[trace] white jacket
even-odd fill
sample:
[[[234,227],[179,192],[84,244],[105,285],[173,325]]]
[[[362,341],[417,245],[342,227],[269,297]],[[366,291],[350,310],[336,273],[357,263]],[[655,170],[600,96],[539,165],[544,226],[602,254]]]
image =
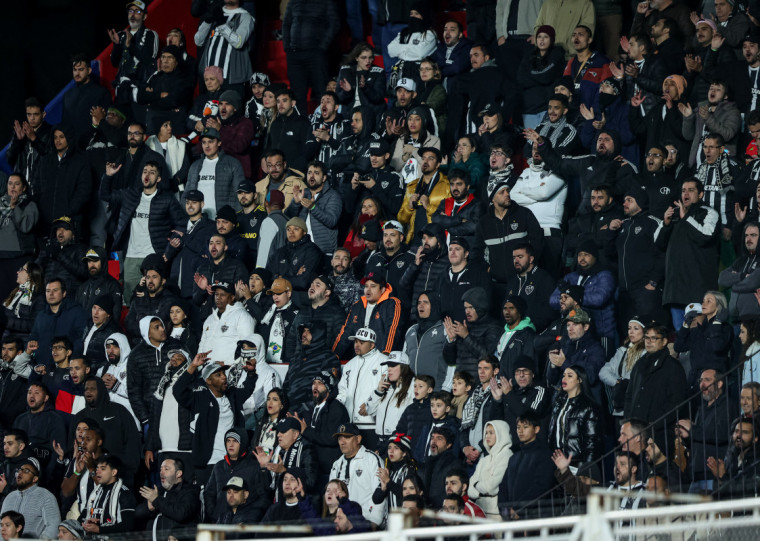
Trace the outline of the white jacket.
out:
[[[397,403],[397,397],[400,390],[399,385],[389,387],[385,394],[381,395],[377,392],[377,388],[370,394],[366,401],[367,409],[368,413],[375,416],[375,433],[382,437],[393,434],[404,411],[414,401],[414,387],[415,381],[413,377],[405,397],[400,406]]]
[[[329,479],[338,479],[344,481],[347,485],[350,498],[361,506],[364,518],[377,525],[381,525],[387,511],[387,499],[380,504],[374,504],[371,497],[380,485],[377,469],[384,467],[380,457],[362,446],[349,463],[343,455],[335,461],[331,469]]]
[[[112,375],[116,381],[109,392],[110,400],[124,406],[134,418],[137,428],[141,430],[141,425],[134,413],[128,398],[127,383],[127,374],[128,360],[131,350],[127,337],[121,333],[114,333],[109,335],[104,343],[104,348],[107,350],[106,342],[111,339],[115,340],[118,344],[120,349],[120,357],[118,363],[115,365],[109,363],[107,370],[100,369],[96,375],[101,378],[106,373]]]
[[[528,208],[534,215],[542,228],[560,228],[563,216],[568,189],[564,180],[558,176],[535,166],[530,166],[523,171],[510,192],[511,199],[520,205]]]
[[[343,372],[339,382],[337,400],[344,404],[349,414],[351,422],[356,424],[360,430],[373,430],[375,426],[375,419],[373,415],[363,416],[359,414],[360,406],[365,403],[368,394],[378,387],[380,381],[386,372],[385,367],[380,365],[387,360],[387,356],[376,348],[365,355],[352,358],[343,368]]]
[[[198,348],[199,352],[211,351],[209,362],[222,362],[226,364],[231,364],[235,358],[235,351],[239,340],[249,337],[255,333],[255,322],[240,302],[228,305],[220,318],[217,308],[213,310],[204,323],[202,335]]]
[[[259,334],[254,334],[246,338],[256,346],[256,373],[258,377],[253,393],[245,402],[243,406],[243,412],[246,418],[254,414],[256,410],[265,404],[267,395],[273,388],[281,386],[282,381],[279,375],[266,361],[266,347],[263,339]],[[243,358],[238,356],[235,360],[234,364],[227,369],[228,382],[232,381],[237,387],[241,388],[246,380],[249,372],[242,370]]]
[[[437,39],[436,35],[431,29],[424,33],[416,32],[412,34],[408,43],[401,44],[400,39],[400,32],[388,45],[388,53],[390,57],[406,61],[414,61],[418,62],[430,55],[437,49]]]
[[[488,453],[478,461],[475,471],[470,480],[468,491],[468,497],[473,500],[481,507],[488,518],[498,519],[500,515],[498,507],[498,490],[507,468],[509,460],[512,455],[510,430],[509,425],[504,421],[499,420],[487,422],[484,428],[484,445]],[[496,435],[496,442],[492,448],[485,444],[485,430],[489,425],[494,427]]]

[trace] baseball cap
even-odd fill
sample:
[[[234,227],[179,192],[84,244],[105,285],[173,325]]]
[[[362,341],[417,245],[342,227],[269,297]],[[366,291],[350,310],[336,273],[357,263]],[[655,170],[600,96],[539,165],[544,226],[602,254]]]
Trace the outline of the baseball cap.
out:
[[[185,199],[191,201],[204,201],[204,195],[202,191],[198,190],[190,190],[185,192]]]
[[[266,295],[277,294],[281,294],[288,291],[292,291],[292,287],[291,283],[287,280],[283,278],[276,278],[272,284],[271,288],[266,291]]]
[[[369,152],[371,156],[383,156],[391,151],[388,144],[385,140],[381,139],[376,141],[372,141],[369,146]]]
[[[414,92],[416,91],[416,84],[414,80],[409,78],[402,78],[397,81],[395,88],[397,89],[400,88],[404,88],[409,91]]]
[[[702,308],[701,303],[694,302],[687,305],[685,309],[684,315],[686,316],[697,315],[702,313]]]
[[[101,255],[94,248],[90,248],[82,259],[85,260],[99,260],[101,259]]]
[[[249,487],[246,480],[238,476],[232,476],[228,481],[223,488],[225,491],[230,488],[237,490],[244,490],[248,491]]]
[[[52,222],[52,230],[54,231],[58,228],[62,227],[71,231],[74,230],[71,218],[67,216],[63,216],[58,218]]]
[[[468,241],[463,237],[455,237],[450,240],[450,246],[453,245],[458,245],[462,247],[465,251],[469,251],[470,250],[470,246]]]
[[[316,277],[315,280],[318,280],[322,282],[325,286],[325,287],[331,291],[334,291],[335,287],[335,285],[334,281],[329,275],[323,274]]]
[[[218,289],[222,289],[229,293],[235,293],[234,286],[230,282],[222,281],[217,281],[212,284],[212,290]]]
[[[369,220],[363,224],[361,232],[359,236],[366,241],[375,242],[379,242],[382,238],[382,232],[381,227],[379,222],[375,220]]]
[[[284,207],[285,201],[285,197],[283,193],[279,190],[270,190],[267,194],[266,198],[266,202],[275,205],[279,205],[280,207]]]
[[[260,72],[255,72],[251,77],[249,83],[252,87],[255,84],[260,84],[266,86],[270,86],[270,80],[267,74]]]
[[[172,349],[167,352],[167,356],[170,360],[174,355],[179,354],[183,355],[186,361],[190,361],[191,357],[188,351],[184,350],[185,349],[175,348],[177,349]]]
[[[382,365],[395,364],[405,365],[409,365],[410,361],[407,354],[402,351],[393,351],[388,354],[387,359],[379,364]]]
[[[207,379],[217,372],[220,371],[225,370],[225,366],[218,364],[214,362],[208,362],[203,368],[201,376],[203,380]]]
[[[378,284],[383,287],[387,285],[386,279],[374,272],[369,272],[361,279],[360,284],[364,286],[367,281],[372,281]]]
[[[349,340],[358,340],[376,343],[376,335],[375,331],[366,327],[364,327],[357,330],[355,334],[349,337]]]
[[[567,321],[578,323],[584,323],[582,324],[590,323],[591,320],[589,315],[586,311],[581,308],[577,308],[570,311],[566,320]]]
[[[488,102],[480,112],[478,116],[491,116],[495,115],[499,113],[499,106],[492,102]]]
[[[238,188],[237,191],[238,193],[243,192],[248,193],[252,193],[256,191],[255,186],[255,185],[252,181],[248,180],[245,180],[240,183]]]
[[[280,433],[288,432],[287,431],[293,429],[301,433],[301,425],[295,418],[291,417],[287,417],[281,421],[280,421],[276,427],[276,431]]]
[[[131,6],[137,7],[143,11],[147,10],[146,9],[146,5],[143,1],[139,0],[132,0],[126,4],[127,9]]]
[[[338,427],[337,431],[333,434],[333,438],[337,438],[339,436],[357,436],[361,434],[358,428],[355,424],[351,423],[346,423],[348,424],[343,424]]]
[[[213,128],[205,128],[202,133],[200,137],[201,139],[206,138],[211,138],[219,140],[221,140],[221,136],[219,131],[217,129]]]
[[[403,225],[399,222],[395,220],[388,220],[383,226],[383,230],[395,230],[404,235],[404,229]]]

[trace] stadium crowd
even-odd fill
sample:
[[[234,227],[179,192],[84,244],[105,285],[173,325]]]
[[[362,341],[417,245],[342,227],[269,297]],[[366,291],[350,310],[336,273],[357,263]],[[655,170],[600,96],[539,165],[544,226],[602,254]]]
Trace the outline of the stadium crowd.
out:
[[[162,37],[152,30],[143,0],[127,3],[125,30],[108,29],[116,75],[111,93],[93,76],[89,58],[79,54],[70,61],[75,85],[63,96],[63,123],[51,127],[39,100],[27,98],[25,120],[15,122],[0,202],[0,284],[2,344],[0,418],[4,447],[0,484],[2,537],[78,539],[146,531],[156,541],[188,538],[194,524],[307,524],[319,535],[383,528],[390,509],[405,507],[424,525],[423,508],[502,521],[574,510],[595,483],[620,492],[622,509],[643,506],[641,491],[705,493],[720,497],[755,494],[760,430],[760,159],[760,2],[652,0],[634,5],[632,26],[624,29],[621,3],[608,0],[467,0],[466,23],[441,15],[434,1],[369,0],[373,45],[364,41],[360,0],[346,0],[353,45],[336,73],[327,57],[341,23],[336,0],[283,0],[281,33],[290,87],[253,68],[250,39],[259,21],[237,0],[193,0],[194,36],[175,28]],[[198,59],[187,54],[188,38],[197,45]]]

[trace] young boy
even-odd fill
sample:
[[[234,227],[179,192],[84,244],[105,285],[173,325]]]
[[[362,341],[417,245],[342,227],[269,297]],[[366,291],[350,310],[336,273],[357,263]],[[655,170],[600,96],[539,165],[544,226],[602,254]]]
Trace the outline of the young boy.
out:
[[[455,410],[453,415],[458,419],[461,420],[464,405],[468,398],[474,382],[472,375],[467,372],[458,371],[453,375],[452,388],[453,399],[451,405]]]
[[[397,433],[408,435],[412,438],[412,446],[414,446],[416,437],[421,434],[424,427],[428,426],[431,421],[430,404],[430,395],[433,391],[435,387],[435,379],[427,375],[416,375],[413,388],[414,396],[413,403],[408,406],[402,414],[395,431]]]
[[[460,421],[455,416],[449,415],[451,411],[453,398],[452,394],[447,391],[439,391],[430,394],[430,411],[432,419],[428,425],[421,431],[413,448],[413,457],[421,466],[424,462],[429,454],[430,435],[433,428],[445,428],[449,430],[454,434],[459,434]],[[455,454],[459,454],[459,439],[457,436],[452,447]]]

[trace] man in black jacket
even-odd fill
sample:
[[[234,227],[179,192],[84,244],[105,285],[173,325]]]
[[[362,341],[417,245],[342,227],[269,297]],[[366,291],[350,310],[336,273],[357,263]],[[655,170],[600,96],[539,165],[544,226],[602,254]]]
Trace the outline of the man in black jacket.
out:
[[[162,180],[160,163],[155,161],[147,161],[144,166],[141,179],[142,190],[132,187],[117,189],[112,188],[113,177],[123,165],[106,164],[106,174],[103,178],[100,188],[100,199],[110,204],[119,202],[120,210],[114,235],[113,249],[125,251],[124,270],[125,297],[131,300],[132,291],[140,280],[139,269],[143,259],[152,253],[161,254],[166,247],[170,233],[184,225],[184,214],[176,198],[167,191],[158,188]]]
[[[666,170],[665,163],[668,153],[665,143],[658,142],[646,149],[644,164],[646,170],[639,173],[635,178],[636,184],[646,191],[649,201],[649,213],[656,218],[661,219],[668,207],[670,207],[677,198],[681,183],[675,178],[672,172]]]
[[[123,302],[122,289],[120,282],[108,273],[108,259],[104,248],[100,246],[96,246],[89,249],[82,259],[86,265],[89,278],[82,283],[78,290],[76,297],[77,302],[89,313],[95,298],[101,295],[111,295],[113,306],[118,309],[120,316],[121,308]]]
[[[534,247],[527,242],[516,247],[513,251],[513,263],[517,274],[506,283],[506,294],[510,296],[517,295],[525,301],[527,307],[526,314],[534,325],[538,333],[542,332],[556,316],[556,312],[549,305],[550,298],[556,286],[556,282],[547,271],[536,266]]]
[[[2,355],[0,365],[0,430],[8,430],[12,425],[16,417],[24,412],[26,404],[27,378],[24,374],[28,365],[32,360],[30,356],[24,354],[24,344],[22,340],[9,334],[2,339]]]
[[[463,467],[457,456],[453,451],[452,447],[455,435],[447,428],[438,427],[431,430],[430,441],[430,453],[421,472],[422,481],[426,500],[431,507],[437,509],[441,507],[446,494],[445,478],[450,470]]]
[[[243,262],[230,256],[227,252],[228,248],[225,237],[215,232],[209,239],[208,246],[208,259],[202,262],[198,267],[193,278],[196,286],[193,290],[193,301],[197,308],[197,312],[193,316],[193,320],[200,326],[215,307],[214,297],[211,285],[215,282],[223,281],[232,284],[248,280],[248,272]]]
[[[485,214],[486,208],[482,201],[469,191],[471,183],[470,174],[464,169],[451,169],[448,177],[450,190],[452,197],[443,200],[431,217],[431,223],[439,224],[445,229],[448,236],[465,238],[470,244],[474,243],[476,226],[481,216]]]
[[[411,314],[412,319],[416,320],[417,312],[416,307],[417,299],[422,292],[435,288],[449,265],[448,254],[446,248],[446,234],[442,226],[431,222],[422,228],[422,243],[416,251],[414,263],[408,266],[401,280],[401,286],[405,291],[407,296],[411,298],[412,309]]]
[[[87,268],[82,261],[87,252],[87,246],[77,241],[77,236],[75,232],[75,224],[69,216],[62,216],[54,221],[52,225],[51,237],[49,238],[44,250],[40,255],[38,262],[44,269],[44,276],[49,278],[56,276],[62,278],[65,283],[67,292],[72,301],[76,300],[79,287],[89,274]]]
[[[139,122],[133,122],[127,125],[127,150],[119,156],[114,163],[114,178],[112,182],[112,189],[122,189],[142,186],[142,176],[145,164],[150,161],[160,164],[160,177],[170,180],[171,176],[162,155],[152,150],[146,145],[147,135],[147,128]],[[112,214],[118,215],[118,201],[109,207]]]
[[[350,422],[349,415],[344,405],[335,398],[337,387],[336,377],[332,371],[323,371],[313,377],[311,389],[313,405],[301,418],[297,412],[292,415],[300,422],[302,437],[311,444],[317,459],[318,473],[314,492],[321,492],[327,484],[332,466],[342,455],[337,441],[333,436],[336,427]]]
[[[292,285],[294,291],[306,291],[313,280],[321,272],[323,254],[308,234],[308,229],[304,219],[297,217],[289,219],[286,225],[287,244],[271,254],[267,267],[275,277],[280,277],[289,281]]]
[[[389,164],[391,151],[388,142],[383,139],[369,141],[368,149],[371,170],[367,172],[354,171],[350,181],[342,183],[341,194],[343,198],[345,212],[354,215],[359,202],[363,201],[365,197],[371,196],[378,200],[382,206],[386,216],[396,216],[403,202],[405,187],[402,177]]]
[[[298,103],[305,113],[301,115],[296,107],[296,97],[293,91],[286,88],[279,91],[276,96],[278,114],[268,132],[264,150],[279,149],[283,152],[289,166],[299,171],[305,171],[307,162],[304,147],[311,134],[311,126],[306,115],[308,104],[299,102]]]
[[[345,321],[346,313],[335,294],[335,284],[332,277],[326,274],[322,274],[314,279],[305,295],[298,293],[294,295],[294,303],[299,307],[298,314],[293,322],[296,329],[303,323],[320,321],[324,323],[328,339],[337,335]],[[298,343],[292,353],[296,357],[300,357],[302,350]]]
[[[11,140],[7,155],[7,159],[14,172],[21,173],[28,180],[34,179],[36,169],[42,156],[51,151],[52,126],[44,121],[45,113],[38,99],[33,97],[28,99],[23,103],[26,111],[26,121],[19,123],[17,119],[14,123],[14,136]]]
[[[392,287],[395,296],[401,300],[402,306],[405,309],[411,306],[411,302],[401,289],[401,279],[409,265],[413,264],[415,257],[404,241],[404,228],[397,220],[388,220],[383,226],[383,235],[382,246],[367,259],[366,274],[371,272],[383,277]]]
[[[170,121],[174,132],[182,133],[187,117],[187,110],[190,105],[193,91],[192,83],[188,81],[181,69],[182,59],[182,51],[178,46],[168,45],[161,52],[158,63],[159,69],[151,74],[146,81],[137,85],[136,102],[147,107],[145,122],[151,133],[157,133],[164,122]]]
[[[310,88],[313,96],[319,96],[325,90],[328,80],[327,51],[340,27],[340,19],[336,0],[327,0],[323,2],[314,2],[310,0],[293,0],[288,2],[282,22],[282,40],[287,59],[287,73],[297,102],[304,116],[308,110],[307,92]]]
[[[84,332],[83,353],[91,367],[93,374],[108,365],[108,359],[105,353],[105,342],[110,335],[119,331],[118,318],[121,312],[121,307],[116,308],[110,295],[104,294],[95,298],[89,311],[88,326]]]
[[[219,491],[219,495],[224,498],[224,504],[216,522],[220,524],[258,524],[266,511],[266,505],[270,500],[266,498],[251,496],[250,488],[251,484],[245,479],[239,476],[232,476]],[[242,534],[225,536],[230,539],[239,539]],[[208,517],[208,508],[206,508]]]
[[[604,269],[614,273],[617,272],[617,253],[615,243],[620,231],[619,225],[615,220],[622,221],[624,217],[622,208],[613,198],[613,191],[610,186],[602,184],[591,188],[590,195],[590,212],[577,215],[569,221],[564,250],[566,260],[576,259],[579,245],[591,240],[597,248],[599,253],[599,263]],[[617,228],[610,227],[614,221]]]
[[[85,407],[75,415],[70,425],[69,442],[74,440],[77,425],[81,420],[90,419],[96,421],[104,435],[104,445],[112,455],[118,456],[122,463],[121,476],[127,486],[133,486],[135,476],[140,459],[140,441],[133,417],[127,408],[120,404],[111,401],[108,390],[100,377],[89,376],[85,381],[84,385]]]
[[[475,287],[482,287],[490,298],[492,285],[490,276],[484,267],[476,263],[470,263],[469,255],[470,251],[470,245],[464,237],[454,237],[449,240],[448,255],[449,266],[440,276],[436,289],[439,295],[440,307],[440,315],[449,317],[454,321],[462,322],[466,320],[464,306],[461,300],[463,294]],[[436,387],[440,386],[443,382],[436,381]]]
[[[291,358],[291,354],[296,348],[297,332],[293,324],[298,312],[292,301],[292,286],[288,281],[282,278],[277,278],[272,283],[271,287],[266,291],[266,295],[271,296],[273,301],[269,308],[259,321],[258,333],[262,336],[267,347],[267,362],[279,362]]]
[[[80,148],[85,148],[81,145],[83,136],[89,133],[89,128],[91,124],[91,112],[93,108],[100,107],[106,109],[111,105],[111,98],[109,92],[92,77],[92,70],[88,58],[82,54],[76,54],[71,58],[72,72],[72,77],[75,84],[63,96],[62,122],[72,127],[76,143],[71,142]]]
[[[172,530],[183,530],[201,521],[201,502],[199,493],[200,487],[189,480],[192,476],[191,470],[185,471],[187,467],[180,458],[167,458],[162,463],[160,469],[160,479],[161,487],[141,487],[139,493],[146,501],[140,504],[136,511],[136,519],[148,522],[147,529],[155,532],[156,539],[166,539],[172,535]]]
[[[191,411],[197,416],[193,441],[193,461],[196,483],[204,486],[212,472],[213,467],[225,454],[224,436],[232,426],[244,426],[243,404],[253,393],[257,378],[255,371],[255,363],[247,363],[242,367],[248,374],[242,387],[228,387],[224,366],[214,363],[206,363],[208,351],[196,355],[185,373],[180,376],[173,388],[172,392],[179,405]],[[204,366],[200,378],[196,372],[200,366]]]
[[[157,254],[151,254],[144,259],[140,267],[143,278],[134,290],[130,304],[130,308],[125,321],[125,326],[133,345],[140,340],[141,334],[140,321],[146,316],[157,316],[163,321],[169,322],[169,313],[172,305],[176,300],[176,294],[166,285],[167,271],[163,259]]]
[[[340,363],[337,356],[330,348],[330,337],[335,335],[326,333],[325,323],[318,318],[310,319],[300,319],[300,312],[292,324],[297,331],[300,344],[298,355],[291,358],[286,376],[282,386],[290,401],[291,411],[305,415],[311,406],[311,401],[314,396],[314,379],[317,375],[325,372],[333,374],[337,377],[340,371]],[[330,468],[337,456],[329,463]]]
[[[9,427],[4,427],[3,452],[4,459],[0,464],[0,499],[4,499],[8,494],[16,489],[16,472],[23,463],[30,456],[26,448],[28,444],[28,435],[22,430]]]

